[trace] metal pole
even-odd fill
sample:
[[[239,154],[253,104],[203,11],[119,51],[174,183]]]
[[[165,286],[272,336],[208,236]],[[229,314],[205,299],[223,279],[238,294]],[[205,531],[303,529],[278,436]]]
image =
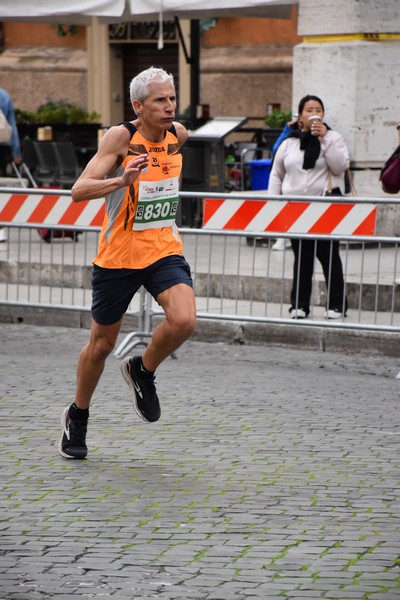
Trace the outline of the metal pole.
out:
[[[199,91],[200,87],[199,81],[200,77],[200,20],[191,20],[190,27],[190,41],[191,53],[190,62],[191,66],[190,75],[190,116],[194,123],[197,117],[196,112],[200,97]]]

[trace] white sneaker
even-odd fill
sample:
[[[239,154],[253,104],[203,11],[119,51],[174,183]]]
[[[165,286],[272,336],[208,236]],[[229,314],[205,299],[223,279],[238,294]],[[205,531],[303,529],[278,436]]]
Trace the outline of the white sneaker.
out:
[[[296,308],[292,308],[291,310],[290,308],[290,317],[293,319],[303,319],[307,318],[307,314],[306,313],[303,309],[299,308],[295,309]]]
[[[5,242],[7,241],[7,237],[6,230],[4,228],[0,228],[0,243]]]
[[[325,311],[325,318],[332,319],[337,319],[345,317],[346,315],[343,314],[343,312],[337,309],[330,309]]]
[[[272,246],[272,250],[277,251],[283,251],[287,248],[290,248],[291,246],[290,240],[286,238],[279,238],[278,237]]]

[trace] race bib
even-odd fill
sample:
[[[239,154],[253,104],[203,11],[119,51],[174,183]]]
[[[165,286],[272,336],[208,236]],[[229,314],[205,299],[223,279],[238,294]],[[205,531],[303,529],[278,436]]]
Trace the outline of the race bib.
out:
[[[166,227],[173,225],[176,217],[179,199],[179,180],[177,176],[176,177],[154,182],[148,181],[139,181],[139,191],[138,202],[133,226],[133,230],[142,230]]]

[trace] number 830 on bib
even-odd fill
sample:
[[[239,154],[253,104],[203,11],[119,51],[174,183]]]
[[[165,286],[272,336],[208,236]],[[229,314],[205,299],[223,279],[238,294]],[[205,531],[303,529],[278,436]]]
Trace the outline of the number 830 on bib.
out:
[[[177,177],[154,182],[144,181],[139,181],[139,194],[137,207],[133,226],[133,230],[142,230],[166,227],[173,225],[176,217],[179,199],[179,181]]]

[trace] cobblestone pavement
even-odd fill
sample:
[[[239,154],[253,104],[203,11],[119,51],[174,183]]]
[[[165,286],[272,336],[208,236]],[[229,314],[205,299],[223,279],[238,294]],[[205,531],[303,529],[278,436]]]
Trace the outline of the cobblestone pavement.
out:
[[[158,424],[143,424],[132,411],[128,389],[119,372],[119,360],[110,356],[93,402],[88,436],[89,454],[87,461],[66,461],[57,452],[60,413],[73,396],[76,359],[89,334],[86,330],[1,324],[1,453],[0,506],[1,523],[0,600],[93,599],[127,600],[159,597],[163,600],[239,600],[270,598],[388,600],[400,599],[399,378],[400,363],[390,359],[276,348],[188,342],[159,368],[157,379],[163,414]]]

